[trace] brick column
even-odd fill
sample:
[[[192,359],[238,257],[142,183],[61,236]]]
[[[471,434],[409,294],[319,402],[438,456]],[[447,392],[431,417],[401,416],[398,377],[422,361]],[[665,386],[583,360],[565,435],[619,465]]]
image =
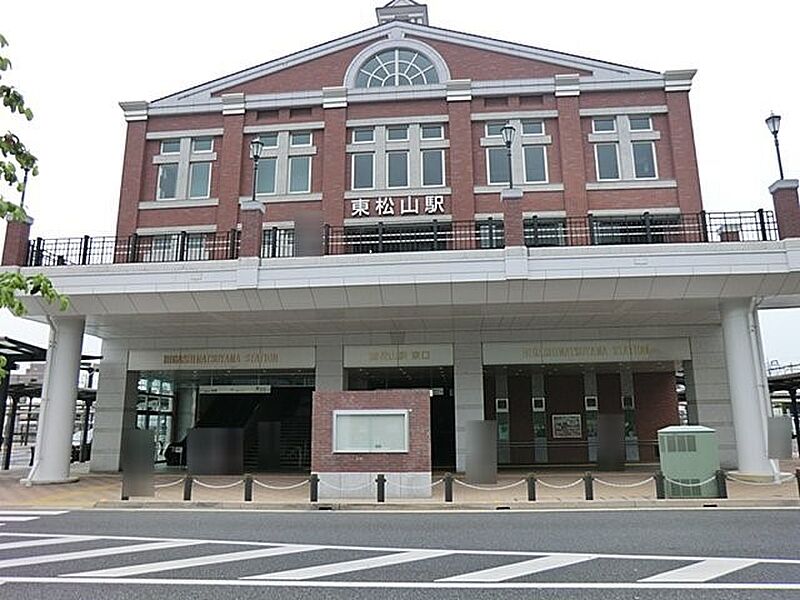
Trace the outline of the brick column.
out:
[[[474,178],[473,173],[473,142],[471,112],[471,80],[452,80],[447,83],[447,91],[450,146],[449,150],[448,181],[452,191],[451,204],[452,217],[454,221],[473,221],[475,213]]]
[[[769,190],[772,195],[778,230],[779,239],[794,238],[800,238],[800,204],[798,200],[798,179],[783,179],[777,181],[770,186]]]
[[[668,71],[664,72],[668,124],[670,132],[675,177],[677,184],[678,201],[681,213],[687,214],[698,213],[702,210],[702,202],[689,99],[689,91],[691,87],[691,81],[696,71]]]
[[[245,112],[244,93],[235,93],[222,95],[223,107],[223,125],[224,129],[219,167],[219,204],[217,210],[217,221],[218,231],[228,231],[237,227],[239,216],[240,185],[242,170],[244,139],[243,129]]]
[[[242,229],[241,227],[240,257],[260,257],[263,237],[263,223],[265,210],[264,205],[260,202],[247,201],[242,203],[240,210]]]
[[[8,220],[2,258],[2,266],[25,266],[27,262],[27,258],[31,226],[33,222],[33,218],[27,217],[22,221],[7,219]]]
[[[558,118],[559,140],[564,189],[564,205],[567,217],[585,217],[588,212],[588,200],[586,190],[586,175],[584,159],[584,144],[588,142],[583,139],[579,110],[579,75],[555,75],[555,81],[556,89],[555,93],[558,112]]]
[[[524,246],[524,230],[523,223],[522,198],[523,194],[521,189],[504,189],[501,193],[501,202],[503,209],[505,247]]]
[[[147,122],[147,113],[148,103],[143,101],[120,103],[128,123],[123,165],[116,235],[120,237],[127,237],[135,232],[138,220],[138,205],[142,198],[142,192],[141,183],[143,179]]]
[[[324,223],[336,227],[341,227],[343,223],[345,208],[344,194],[346,189],[347,155],[346,151],[347,137],[346,121],[347,115],[347,100],[345,88],[335,87],[331,88],[323,88],[323,96],[324,120],[325,126],[323,144],[323,191],[322,207]]]

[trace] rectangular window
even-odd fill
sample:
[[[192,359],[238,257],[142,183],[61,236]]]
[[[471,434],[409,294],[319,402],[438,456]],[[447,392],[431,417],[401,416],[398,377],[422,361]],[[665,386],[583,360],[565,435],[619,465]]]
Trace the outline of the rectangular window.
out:
[[[289,229],[271,228],[263,231],[261,258],[271,258],[290,257],[294,256],[294,229]]]
[[[634,163],[634,174],[635,178],[657,178],[654,151],[654,146],[652,142],[633,142],[632,146]]]
[[[387,141],[403,141],[408,140],[408,126],[390,126],[386,128],[386,137]]]
[[[652,130],[652,126],[651,117],[648,115],[633,115],[629,117],[629,122],[630,130],[635,131],[647,131]]]
[[[206,138],[196,138],[192,140],[192,152],[195,153],[205,152],[209,152],[213,151],[213,138],[208,137]]]
[[[440,186],[444,185],[444,150],[427,150],[422,152],[422,186]]]
[[[408,411],[403,410],[393,411],[334,411],[333,435],[334,439],[333,451],[345,453],[403,453],[408,452]]]
[[[278,133],[264,133],[260,134],[259,138],[265,148],[276,148],[278,145]]]
[[[443,139],[444,135],[443,130],[443,126],[438,124],[432,125],[421,125],[421,139]]]
[[[524,153],[525,181],[531,183],[539,183],[547,181],[546,155],[544,146],[524,146]]]
[[[289,193],[306,193],[310,192],[311,186],[311,156],[298,156],[289,158]]]
[[[374,187],[374,153],[360,153],[352,155],[352,189],[370,189]]]
[[[509,174],[509,168],[506,148],[491,148],[487,149],[488,179],[488,184],[498,184],[509,183],[510,179]]]
[[[190,164],[189,180],[190,178],[189,195],[190,198],[208,198],[210,194],[210,186],[211,162],[195,162]]]
[[[523,135],[544,135],[544,123],[541,121],[522,121],[522,131]]]
[[[506,126],[506,122],[488,122],[485,129],[486,133],[486,137],[498,137],[502,135],[502,129]]]
[[[163,154],[176,154],[180,152],[180,140],[176,139],[171,140],[164,140],[161,142],[160,153]]]
[[[352,139],[353,143],[359,143],[374,142],[374,128],[363,128],[361,129],[356,129],[352,131]]]
[[[387,187],[391,188],[396,187],[408,187],[408,152],[402,151],[400,152],[387,152]]]
[[[159,166],[157,199],[172,199],[176,198],[177,178],[178,168],[178,164],[165,164]]]
[[[597,133],[612,132],[616,132],[616,121],[614,117],[603,117],[593,119],[593,131]]]
[[[274,194],[276,191],[276,168],[277,158],[261,158],[258,163],[258,172],[256,186],[256,192],[260,194]]]
[[[312,137],[311,132],[292,132],[290,136],[290,145],[294,147],[301,146],[310,146],[312,143]]]
[[[595,144],[595,149],[597,173],[598,180],[615,180],[619,179],[619,170],[618,151],[616,143],[606,143],[602,144]]]

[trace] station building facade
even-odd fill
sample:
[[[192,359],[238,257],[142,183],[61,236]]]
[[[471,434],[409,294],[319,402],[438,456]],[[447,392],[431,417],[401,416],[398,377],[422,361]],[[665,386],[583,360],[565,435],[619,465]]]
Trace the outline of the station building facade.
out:
[[[627,462],[657,461],[656,430],[679,421],[675,373],[685,374],[688,421],[717,429],[723,466],[762,476],[775,471],[765,449],[768,396],[756,309],[797,305],[800,283],[800,220],[795,179],[774,184],[775,210],[724,214],[703,210],[689,101],[694,70],[656,72],[430,26],[425,5],[396,0],[378,10],[378,26],[149,102],[122,102],[127,132],[116,236],[51,241],[29,237],[29,224],[10,224],[3,264],[45,273],[72,299],[68,313],[58,313],[35,298],[27,300],[31,318],[50,317],[57,345],[49,368],[51,401],[68,414],[74,355],[84,331],[104,339],[91,465],[94,471],[118,470],[125,430],[137,427],[156,430],[160,456],[196,426],[239,427],[245,429],[244,467],[307,471],[313,463],[313,392],[429,389],[432,468],[465,469],[468,421],[497,420],[498,462],[512,466],[588,464],[597,461],[599,417],[619,415]],[[341,453],[357,450],[361,441],[382,426],[341,422]],[[69,475],[55,454],[31,479],[56,480]],[[54,417],[52,439],[65,437]]]

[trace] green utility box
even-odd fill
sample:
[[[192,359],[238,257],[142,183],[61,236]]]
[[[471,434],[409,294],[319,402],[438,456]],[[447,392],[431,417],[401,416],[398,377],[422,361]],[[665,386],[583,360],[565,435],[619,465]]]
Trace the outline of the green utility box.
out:
[[[718,496],[718,490],[715,475],[720,468],[718,443],[715,430],[704,426],[669,426],[658,431],[658,438],[661,470],[665,477],[665,493],[667,498],[714,498]],[[697,484],[709,481],[701,486],[689,484]]]

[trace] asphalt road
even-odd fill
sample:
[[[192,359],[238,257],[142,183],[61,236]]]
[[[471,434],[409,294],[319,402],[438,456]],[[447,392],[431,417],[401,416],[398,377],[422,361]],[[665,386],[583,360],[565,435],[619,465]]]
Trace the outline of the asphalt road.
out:
[[[0,510],[0,598],[36,599],[143,598],[163,599],[316,598],[348,599],[487,598],[729,599],[800,598],[800,510],[701,510],[680,510],[454,513],[403,513],[204,511],[114,511],[86,510],[43,515]]]

